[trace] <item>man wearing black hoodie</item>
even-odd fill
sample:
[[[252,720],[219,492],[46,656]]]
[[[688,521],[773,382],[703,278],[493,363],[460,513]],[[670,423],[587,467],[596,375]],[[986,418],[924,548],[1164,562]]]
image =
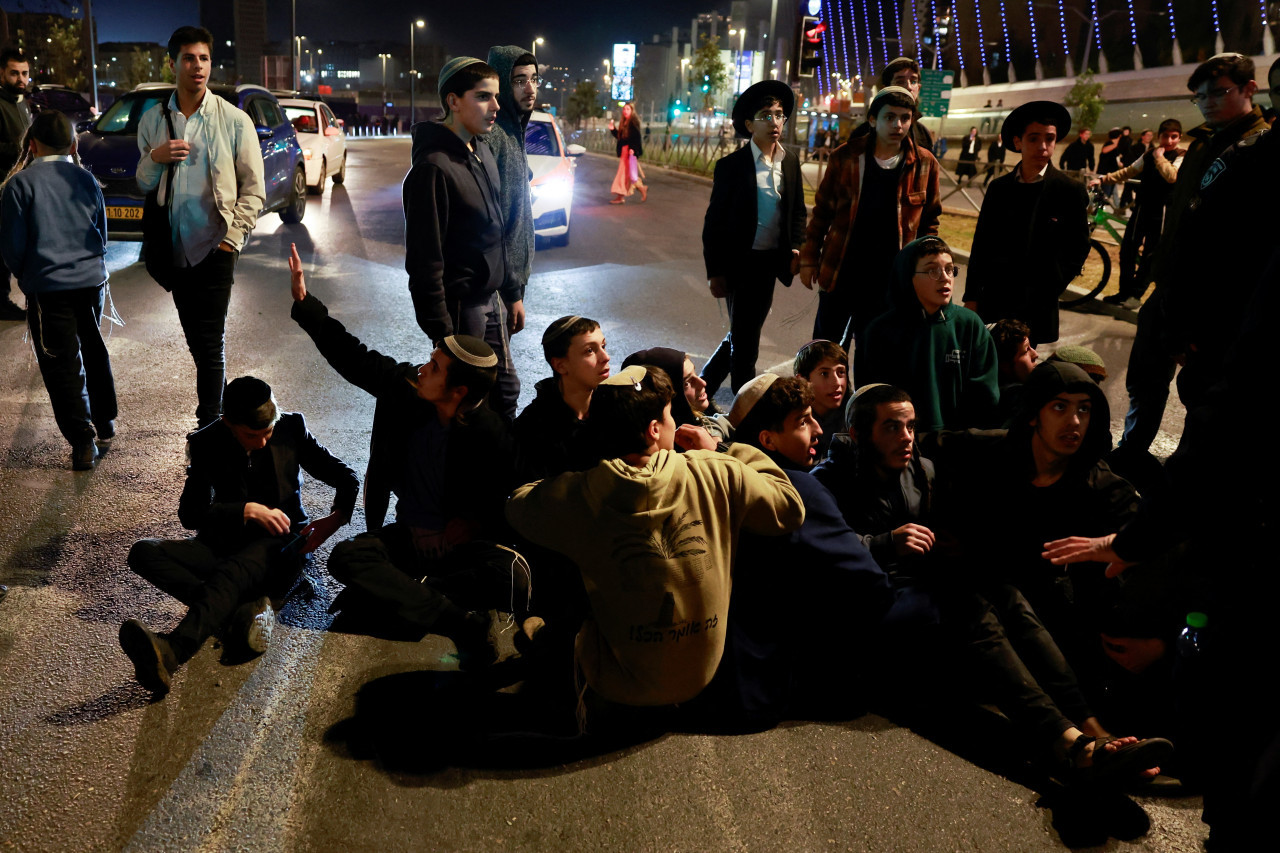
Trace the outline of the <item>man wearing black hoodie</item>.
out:
[[[523,316],[522,294],[508,277],[498,166],[484,139],[494,126],[499,110],[499,75],[489,65],[474,57],[455,57],[439,73],[439,93],[446,112],[443,120],[417,123],[413,128],[412,166],[402,185],[406,227],[406,267],[418,324],[436,345],[453,333],[483,338],[498,356],[499,371],[492,409],[510,418],[514,415],[518,386],[510,355],[507,310]]]
[[[1117,596],[1118,586],[1105,580],[1098,565],[1063,572],[1052,568],[1041,555],[1044,543],[1086,530],[1095,537],[1119,531],[1137,511],[1138,497],[1132,486],[1112,472],[1103,458],[1112,447],[1108,401],[1098,384],[1078,366],[1063,362],[1044,362],[1030,373],[1009,430],[946,432],[924,438],[921,450],[937,464],[937,506],[941,529],[957,536],[966,568],[982,583],[1006,583],[1020,589],[1065,651],[1080,650],[1072,665],[1092,659],[1102,617]]]

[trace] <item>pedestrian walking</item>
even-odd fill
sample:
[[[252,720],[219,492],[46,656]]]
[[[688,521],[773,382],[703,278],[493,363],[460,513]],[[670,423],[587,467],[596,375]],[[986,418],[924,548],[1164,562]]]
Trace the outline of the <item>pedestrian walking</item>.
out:
[[[958,163],[955,173],[957,180],[967,177],[966,186],[970,186],[977,174],[976,165],[981,146],[976,127],[971,127],[967,136],[962,140]]]
[[[148,192],[159,187],[158,201],[166,207],[172,232],[174,265],[181,274],[171,290],[181,326],[196,367],[197,429],[219,419],[225,378],[225,328],[236,263],[266,201],[263,160],[256,129],[248,115],[221,97],[208,95],[213,35],[203,27],[184,26],[175,31],[168,42],[169,63],[176,77],[176,88],[166,103],[158,104],[142,116],[138,128],[139,161],[135,177],[140,191]],[[173,180],[161,180],[170,168]]]
[[[984,173],[983,187],[984,191],[992,178],[1003,174],[1006,151],[1001,137],[998,134],[987,148],[987,166]]]
[[[30,80],[30,65],[25,55],[17,48],[6,48],[0,55],[0,175],[7,175],[23,154],[23,138],[32,121],[31,111],[26,96]],[[0,260],[0,281],[2,285],[0,296],[0,321],[23,321],[26,316],[24,309],[15,304],[10,295],[10,270]]]
[[[616,124],[611,117],[608,125],[609,131],[617,139],[617,155],[619,159],[619,165],[611,187],[613,197],[609,203],[622,204],[637,188],[640,192],[642,202],[647,200],[647,189],[643,180],[643,172],[639,164],[639,159],[643,153],[642,135],[639,121],[630,103],[623,105],[620,122]]]
[[[28,300],[27,320],[40,369],[59,429],[70,445],[73,470],[93,469],[99,447],[105,450],[114,436],[117,401],[109,356],[99,330],[107,291],[106,249],[107,233],[104,199],[96,180],[79,162],[70,122],[60,111],[47,110],[39,114],[23,138],[24,152],[0,193],[0,253]]]
[[[704,260],[712,296],[727,298],[731,329],[704,367],[701,378],[706,383],[708,396],[713,396],[727,376],[735,392],[755,376],[761,330],[773,301],[775,279],[789,286],[799,266],[799,246],[804,242],[806,221],[803,186],[798,156],[781,145],[782,135],[795,101],[791,88],[781,81],[765,80],[750,86],[739,98],[733,109],[733,123],[738,136],[750,138],[748,144],[716,162],[711,197],[703,227]]]

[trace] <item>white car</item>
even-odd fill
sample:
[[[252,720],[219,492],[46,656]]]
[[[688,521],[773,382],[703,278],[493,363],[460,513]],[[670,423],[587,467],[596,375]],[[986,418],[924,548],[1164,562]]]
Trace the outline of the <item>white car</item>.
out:
[[[281,98],[279,102],[293,126],[303,153],[308,191],[317,195],[324,193],[326,179],[330,179],[336,184],[344,183],[347,151],[343,123],[336,118],[328,105],[320,101]]]
[[[580,145],[565,146],[562,135],[554,117],[547,112],[533,111],[526,128],[525,145],[531,177],[530,182],[535,233],[536,237],[547,238],[552,245],[568,246],[574,183],[575,158],[584,154],[586,149]]]

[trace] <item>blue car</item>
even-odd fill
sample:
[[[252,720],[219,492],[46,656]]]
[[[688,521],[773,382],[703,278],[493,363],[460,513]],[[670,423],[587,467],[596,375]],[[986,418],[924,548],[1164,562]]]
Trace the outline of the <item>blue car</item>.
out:
[[[102,184],[110,237],[114,239],[140,239],[142,213],[145,196],[136,183],[136,168],[140,155],[137,142],[137,129],[142,115],[158,103],[168,101],[174,89],[173,84],[147,83],[118,98],[96,121],[81,123],[78,127],[79,154],[83,163]],[[262,151],[267,202],[262,213],[279,212],[285,223],[300,223],[305,215],[307,187],[303,155],[294,130],[277,99],[268,89],[254,85],[231,86],[214,84],[208,87],[211,94],[221,97],[245,111],[255,124]]]

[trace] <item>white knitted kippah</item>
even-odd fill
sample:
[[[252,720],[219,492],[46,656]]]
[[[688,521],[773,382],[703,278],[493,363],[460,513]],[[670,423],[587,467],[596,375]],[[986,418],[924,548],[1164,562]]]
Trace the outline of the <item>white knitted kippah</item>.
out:
[[[445,346],[452,356],[467,364],[480,368],[496,367],[499,359],[490,346],[481,339],[465,335],[451,335],[444,339]]]

